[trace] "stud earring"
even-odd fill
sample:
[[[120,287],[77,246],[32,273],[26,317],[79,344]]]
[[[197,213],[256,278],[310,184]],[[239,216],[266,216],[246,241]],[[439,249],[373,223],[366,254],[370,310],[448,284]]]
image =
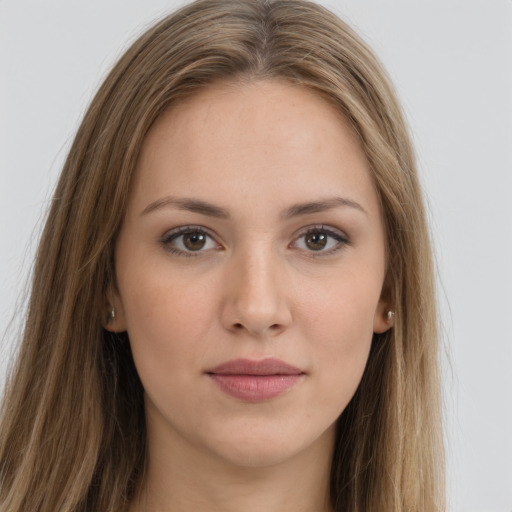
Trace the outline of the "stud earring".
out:
[[[113,320],[114,320],[116,316],[114,307],[112,307],[112,308],[108,315],[107,316],[106,321],[106,325],[104,325],[104,329],[110,332],[114,332],[112,326],[110,325]]]
[[[391,310],[390,309],[387,313],[387,320],[388,322],[392,322],[394,318],[395,314],[395,312]]]

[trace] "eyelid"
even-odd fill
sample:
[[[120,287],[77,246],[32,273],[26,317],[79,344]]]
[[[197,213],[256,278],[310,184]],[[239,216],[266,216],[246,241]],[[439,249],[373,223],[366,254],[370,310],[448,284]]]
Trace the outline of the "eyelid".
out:
[[[168,252],[187,257],[195,257],[200,256],[204,253],[210,252],[213,248],[195,251],[183,250],[172,246],[171,242],[184,234],[191,232],[199,232],[203,233],[213,241],[216,245],[215,249],[221,249],[222,245],[217,240],[217,236],[210,230],[204,226],[196,225],[187,225],[183,226],[180,226],[167,231],[160,239],[160,242]]]
[[[320,232],[324,233],[328,236],[337,240],[337,244],[333,248],[326,250],[319,250],[319,251],[303,249],[304,252],[311,257],[319,257],[328,256],[338,252],[351,243],[350,242],[349,237],[342,231],[332,226],[321,224],[323,225],[315,225],[304,227],[295,235],[290,247],[294,248],[294,244],[299,240],[309,234]]]
[[[160,239],[160,242],[168,252],[187,257],[195,257],[200,256],[213,250],[223,249],[223,247],[217,240],[217,235],[207,228],[200,225],[186,225],[177,227],[167,231]],[[319,257],[332,255],[350,244],[349,237],[341,230],[332,226],[323,224],[307,226],[302,228],[293,235],[293,239],[288,247],[300,250],[305,253],[310,257]],[[216,247],[198,251],[185,250],[172,246],[171,242],[184,234],[196,231],[203,233],[215,243]],[[324,250],[302,249],[295,247],[297,241],[309,234],[321,232],[337,241],[336,245],[328,250]]]

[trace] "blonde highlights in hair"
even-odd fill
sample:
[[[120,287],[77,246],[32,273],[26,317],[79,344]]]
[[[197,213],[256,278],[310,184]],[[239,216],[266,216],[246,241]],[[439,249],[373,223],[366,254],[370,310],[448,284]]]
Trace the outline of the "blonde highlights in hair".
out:
[[[134,168],[145,137],[153,123],[172,104],[219,80],[284,80],[319,93],[346,117],[359,137],[368,160],[384,216],[387,239],[389,292],[396,311],[394,329],[374,338],[368,364],[358,391],[340,418],[331,475],[331,499],[336,512],[442,512],[444,508],[444,466],[440,416],[435,291],[429,234],[409,136],[392,87],[374,55],[353,31],[325,8],[303,0],[199,0],[168,16],[142,35],[119,60],[95,96],[79,129],[58,182],[37,255],[26,327],[16,366],[9,381],[2,411],[0,449],[0,512],[120,511],[130,500],[140,480],[147,451],[142,388],[132,360],[127,337],[104,331],[107,289],[115,285],[114,244],[123,219]]]

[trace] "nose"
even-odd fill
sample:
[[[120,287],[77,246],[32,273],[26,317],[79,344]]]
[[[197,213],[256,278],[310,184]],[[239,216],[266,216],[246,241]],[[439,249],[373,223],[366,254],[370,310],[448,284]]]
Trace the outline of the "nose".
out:
[[[225,298],[222,311],[222,322],[225,328],[232,332],[249,334],[256,337],[275,336],[281,333],[290,325],[292,318],[290,307],[289,290],[286,284],[286,273],[278,256],[272,254],[270,250],[263,249],[257,252],[253,251],[233,259],[229,268],[225,291]]]

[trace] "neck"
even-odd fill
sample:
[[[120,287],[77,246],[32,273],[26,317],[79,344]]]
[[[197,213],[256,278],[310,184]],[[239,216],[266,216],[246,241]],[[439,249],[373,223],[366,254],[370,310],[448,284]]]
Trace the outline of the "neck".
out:
[[[271,464],[254,466],[237,464],[213,454],[196,450],[181,439],[164,439],[149,435],[149,451],[146,472],[139,491],[130,508],[130,512],[189,512],[193,510],[199,512],[262,512],[332,512],[329,494],[331,456],[334,443],[334,428],[326,432],[312,445],[288,458]]]

